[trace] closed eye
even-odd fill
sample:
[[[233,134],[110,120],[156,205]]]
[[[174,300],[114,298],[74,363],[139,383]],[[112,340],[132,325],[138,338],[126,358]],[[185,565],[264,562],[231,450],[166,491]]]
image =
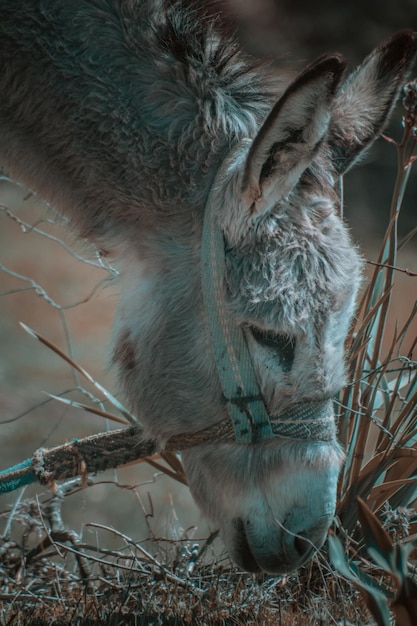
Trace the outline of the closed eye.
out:
[[[295,337],[286,334],[273,331],[260,329],[252,326],[251,331],[255,339],[258,343],[274,352],[274,354],[279,357],[280,365],[284,372],[288,372],[291,371],[294,359],[296,345],[296,341]]]

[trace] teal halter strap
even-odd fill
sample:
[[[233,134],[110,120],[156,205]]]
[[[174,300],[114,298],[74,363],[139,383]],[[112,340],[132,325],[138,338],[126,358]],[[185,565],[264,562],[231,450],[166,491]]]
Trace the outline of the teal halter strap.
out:
[[[218,374],[233,426],[236,440],[243,443],[254,443],[274,436],[270,421],[255,374],[251,358],[242,329],[236,323],[227,306],[224,281],[225,277],[225,243],[223,233],[218,221],[216,209],[222,201],[220,196],[222,178],[235,153],[235,151],[222,165],[212,186],[206,206],[203,225],[201,260],[201,274],[203,297]]]
[[[278,436],[311,441],[332,441],[336,439],[336,427],[332,399],[324,399],[305,401],[293,404],[279,415],[272,418],[268,415],[252,362],[243,329],[236,322],[227,304],[225,281],[226,270],[225,263],[225,244],[223,232],[218,219],[219,209],[222,203],[223,177],[241,146],[238,146],[224,161],[217,174],[211,189],[205,209],[203,225],[201,257],[201,279],[204,303],[211,340],[219,378],[237,443],[255,443]],[[210,427],[202,432],[210,431]]]

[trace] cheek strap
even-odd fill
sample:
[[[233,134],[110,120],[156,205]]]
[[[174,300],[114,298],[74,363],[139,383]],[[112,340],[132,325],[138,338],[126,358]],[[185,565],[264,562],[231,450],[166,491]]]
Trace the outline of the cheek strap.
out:
[[[236,322],[227,304],[225,277],[226,276],[224,235],[218,220],[219,209],[222,205],[222,193],[226,171],[232,163],[239,146],[224,161],[217,174],[209,195],[204,214],[201,254],[201,280],[205,312],[219,379],[230,417],[236,441],[242,443],[256,443],[277,436],[299,439],[329,441],[335,439],[336,431],[332,400],[297,403],[291,406],[281,415],[270,419],[261,392],[243,330]]]
[[[222,203],[221,190],[225,172],[233,160],[235,150],[224,162],[217,174],[211,189],[205,209],[203,227],[201,257],[201,281],[205,309],[218,375],[233,427],[236,441],[244,443],[253,443],[273,437],[272,427],[257,380],[243,330],[236,323],[227,306],[225,283],[225,244],[223,232],[217,218],[218,210]]]

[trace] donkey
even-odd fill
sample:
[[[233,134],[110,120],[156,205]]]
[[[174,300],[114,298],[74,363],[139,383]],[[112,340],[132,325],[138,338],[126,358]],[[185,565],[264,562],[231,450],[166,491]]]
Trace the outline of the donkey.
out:
[[[81,237],[87,238],[119,260],[121,296],[114,328],[114,359],[129,406],[162,449],[182,433],[195,437],[194,444],[181,454],[193,498],[220,532],[231,558],[247,571],[283,574],[300,567],[323,543],[335,512],[337,480],[344,454],[337,441],[332,400],[345,383],[344,343],[350,326],[361,281],[361,259],[342,220],[338,190],[339,179],[364,153],[385,127],[417,48],[417,33],[402,31],[378,47],[346,80],[342,55],[322,55],[292,80],[271,78],[270,70],[245,58],[233,37],[224,31],[219,19],[179,0],[0,0],[0,167],[70,218]]]

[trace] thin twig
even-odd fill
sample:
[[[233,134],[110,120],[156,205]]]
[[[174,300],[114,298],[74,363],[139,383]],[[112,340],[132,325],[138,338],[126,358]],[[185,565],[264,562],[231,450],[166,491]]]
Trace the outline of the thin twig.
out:
[[[396,266],[391,265],[387,263],[382,263],[366,260],[367,264],[378,267],[392,270],[400,272],[405,274],[411,277],[417,277],[417,273],[412,271],[407,268],[400,268]]]

